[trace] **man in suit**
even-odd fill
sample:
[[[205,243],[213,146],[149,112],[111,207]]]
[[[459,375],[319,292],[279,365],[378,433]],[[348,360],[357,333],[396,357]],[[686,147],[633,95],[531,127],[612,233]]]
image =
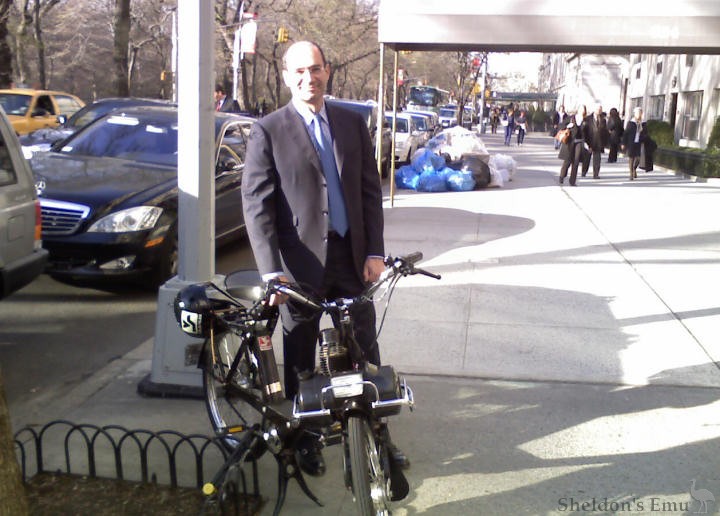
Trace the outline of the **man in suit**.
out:
[[[594,113],[587,118],[587,143],[590,149],[593,169],[593,178],[598,180],[602,155],[609,139],[609,133],[607,127],[606,119],[601,105],[598,105]],[[582,176],[585,176],[589,167],[589,159],[583,167]]]
[[[331,73],[322,50],[313,42],[301,41],[290,46],[283,59],[283,80],[292,93],[292,101],[254,123],[249,138],[242,186],[244,214],[249,238],[263,280],[275,279],[300,283],[327,297],[353,297],[364,291],[365,283],[377,280],[384,269],[384,256],[382,193],[371,141],[366,123],[358,113],[324,103],[324,93]],[[292,400],[298,389],[297,373],[314,369],[319,316],[309,320],[288,296],[278,295],[269,302],[279,304],[283,328],[285,396]],[[365,304],[353,312],[356,337],[369,361],[379,366],[380,358],[375,335],[375,312],[373,304]],[[299,444],[300,466],[310,474],[323,474],[325,467],[316,440],[302,439]],[[407,465],[407,458],[393,446],[393,452],[403,467]]]
[[[220,112],[224,112],[239,113],[240,109],[239,105],[237,101],[227,96],[226,92],[224,88],[221,84],[216,84],[215,88],[214,97],[215,101],[216,111]]]

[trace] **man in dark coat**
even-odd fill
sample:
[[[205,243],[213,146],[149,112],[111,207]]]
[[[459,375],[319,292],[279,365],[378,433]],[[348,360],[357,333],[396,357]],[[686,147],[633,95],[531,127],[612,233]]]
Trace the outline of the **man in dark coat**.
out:
[[[593,178],[599,178],[599,174],[602,155],[609,140],[609,133],[607,127],[606,119],[601,105],[598,105],[594,113],[588,117],[586,126],[587,130],[587,143],[590,149],[593,172]],[[582,175],[585,176],[589,167],[589,159],[586,166],[583,167],[583,171]]]
[[[259,271],[265,280],[272,278],[300,283],[327,297],[355,297],[365,289],[365,283],[377,280],[385,268],[383,258],[384,253],[382,193],[371,140],[365,120],[358,113],[323,102],[330,69],[322,51],[315,43],[301,41],[289,46],[283,60],[283,79],[292,94],[291,102],[254,123],[249,138],[242,186],[244,214],[249,238]],[[297,372],[312,371],[315,366],[315,350],[319,326],[319,315],[310,319],[295,302],[280,294],[270,301],[279,304],[283,328],[285,395],[291,400],[298,390]],[[371,302],[357,307],[353,314],[357,339],[370,363],[381,364],[375,334],[375,310]],[[323,474],[325,467],[319,449],[307,440],[299,445],[301,468],[311,474]],[[410,462],[393,446],[390,451],[403,467]]]
[[[214,95],[216,111],[223,112],[239,113],[241,111],[239,105],[237,101],[227,96],[225,89],[221,84],[216,84],[215,89]]]

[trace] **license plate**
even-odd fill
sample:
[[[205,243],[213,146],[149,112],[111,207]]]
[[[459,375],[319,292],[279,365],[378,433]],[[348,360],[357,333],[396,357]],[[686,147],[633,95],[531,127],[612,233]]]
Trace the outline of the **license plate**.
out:
[[[364,386],[363,379],[361,374],[352,374],[350,375],[345,375],[331,378],[331,385],[333,389],[334,396],[337,398],[342,398],[358,396],[362,394]]]

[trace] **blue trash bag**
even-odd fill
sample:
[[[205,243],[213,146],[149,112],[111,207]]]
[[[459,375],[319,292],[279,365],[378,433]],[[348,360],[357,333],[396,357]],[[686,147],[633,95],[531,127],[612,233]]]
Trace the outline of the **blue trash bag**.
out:
[[[395,183],[397,188],[416,190],[420,175],[411,165],[403,165],[395,171]]]
[[[446,180],[447,186],[450,191],[470,191],[474,189],[476,184],[472,172],[464,170],[459,170],[450,169],[452,172],[448,175]]]
[[[416,190],[424,192],[443,192],[447,191],[446,178],[445,180],[446,175],[442,171],[430,170],[425,170],[419,177]]]
[[[432,163],[431,159],[433,152],[425,148],[422,148],[415,152],[411,160],[410,165],[415,169],[417,173],[421,173],[425,170],[432,167]]]

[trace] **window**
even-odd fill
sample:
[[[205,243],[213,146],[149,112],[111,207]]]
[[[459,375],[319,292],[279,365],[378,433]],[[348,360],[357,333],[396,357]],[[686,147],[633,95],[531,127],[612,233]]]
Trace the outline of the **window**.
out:
[[[702,107],[702,91],[684,93],[684,110],[682,114],[682,138],[690,140],[698,140],[700,118]]]
[[[632,110],[636,107],[638,107],[642,108],[643,106],[643,97],[637,97],[635,98],[631,98],[630,103],[630,111],[632,114]]]
[[[4,186],[17,183],[17,178],[13,166],[11,157],[9,151],[0,135],[0,186]]]
[[[650,102],[648,115],[648,119],[658,120],[662,120],[664,116],[665,95],[659,95],[650,97]]]
[[[56,95],[55,98],[60,113],[68,116],[73,114],[82,108],[83,106],[77,102],[77,100],[69,96],[63,95]]]
[[[636,69],[636,79],[640,79],[641,77],[641,67],[638,66]]]
[[[660,61],[656,63],[656,73],[657,75],[662,74],[662,71],[663,65],[662,61]]]
[[[694,56],[693,54],[689,54],[685,56],[685,62],[687,67],[692,67],[694,64]]]

